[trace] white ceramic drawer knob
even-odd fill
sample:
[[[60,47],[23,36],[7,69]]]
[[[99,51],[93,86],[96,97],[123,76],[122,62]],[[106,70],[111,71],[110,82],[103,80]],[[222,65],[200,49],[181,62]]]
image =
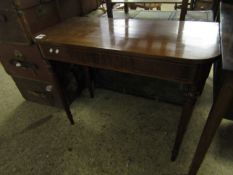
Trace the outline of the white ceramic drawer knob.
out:
[[[60,51],[58,50],[60,49],[56,49],[55,53],[58,54],[59,54]]]
[[[48,92],[52,92],[53,88],[53,86],[51,85],[47,85],[46,88],[47,93]]]
[[[50,53],[53,53],[53,49],[51,47],[49,50]]]
[[[23,65],[19,62],[18,62],[14,65],[17,67],[21,67]]]

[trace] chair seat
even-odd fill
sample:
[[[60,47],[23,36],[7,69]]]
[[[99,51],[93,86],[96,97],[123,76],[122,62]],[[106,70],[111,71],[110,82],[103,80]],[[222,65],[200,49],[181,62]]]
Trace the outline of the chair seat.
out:
[[[188,11],[186,15],[186,20],[189,21],[205,21],[210,22],[214,21],[213,12],[210,10],[205,10],[207,11],[203,10],[205,11]],[[180,11],[177,11],[176,15],[174,19],[177,20],[179,20],[180,15]]]
[[[113,10],[113,14],[114,18],[118,19],[127,18],[135,18],[135,16],[136,16],[143,10],[129,10],[129,13],[128,14],[124,14],[126,13],[122,10],[116,9],[118,10]],[[106,13],[101,17],[106,17],[107,19],[107,14]]]
[[[123,10],[113,10],[113,14],[114,18],[125,18],[144,19],[148,19],[167,20],[179,20],[180,15],[180,11],[179,10],[175,11],[154,11],[136,10],[131,10],[130,9],[129,14],[126,15]],[[188,11],[186,16],[186,20],[189,21],[205,21],[209,22],[213,21],[213,12],[210,10],[206,10],[208,11]],[[104,14],[103,16],[105,17],[108,15]]]

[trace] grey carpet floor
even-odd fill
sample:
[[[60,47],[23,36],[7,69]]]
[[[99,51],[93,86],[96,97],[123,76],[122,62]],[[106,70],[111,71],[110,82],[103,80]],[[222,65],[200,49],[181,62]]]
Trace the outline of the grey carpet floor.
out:
[[[33,103],[27,102],[22,98],[10,76],[8,76],[0,64],[0,175],[182,175],[187,173],[193,155],[211,105],[212,83],[212,78],[208,78],[204,93],[198,101],[194,112],[177,161],[172,163],[170,160],[170,155],[174,140],[177,125],[181,111],[181,107],[169,104],[100,89],[96,89],[96,96],[93,100],[89,98],[87,92],[84,92],[79,99],[74,102],[71,107],[76,123],[74,126],[69,125],[64,112],[62,110]],[[224,119],[215,137],[213,143],[199,172],[199,175],[232,175],[233,169],[233,123]]]

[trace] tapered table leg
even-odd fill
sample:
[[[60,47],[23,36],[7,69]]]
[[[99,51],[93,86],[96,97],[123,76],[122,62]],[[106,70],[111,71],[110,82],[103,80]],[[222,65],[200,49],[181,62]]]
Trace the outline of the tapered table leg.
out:
[[[223,117],[226,113],[232,103],[233,99],[233,90],[232,85],[230,86],[227,82],[225,83],[224,83],[213,105],[209,114],[208,119],[205,126],[202,134],[196,151],[191,165],[189,170],[189,174],[187,175],[196,175],[200,167],[201,163],[202,163],[210,145],[213,138],[220,124]]]
[[[190,88],[186,88],[185,93],[186,100],[183,106],[182,112],[178,126],[177,134],[176,135],[175,143],[173,147],[171,158],[172,161],[175,161],[178,155],[180,148],[181,145],[183,140],[184,135],[187,129],[187,127],[191,118],[192,114],[197,98],[197,96],[195,92],[192,92]]]
[[[94,86],[93,79],[91,73],[91,69],[89,67],[85,67],[85,80],[86,78],[85,82],[86,80],[86,85],[89,91],[90,97],[93,98],[94,98]]]

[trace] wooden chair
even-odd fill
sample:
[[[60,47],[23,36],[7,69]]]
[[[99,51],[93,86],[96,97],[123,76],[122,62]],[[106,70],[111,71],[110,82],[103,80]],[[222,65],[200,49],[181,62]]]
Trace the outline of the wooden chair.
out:
[[[193,4],[191,9],[195,9],[193,10],[189,10],[188,8],[189,4],[189,0],[183,0],[180,8],[182,9],[180,10],[166,11],[142,11],[132,15],[130,14],[133,10],[127,15],[125,17],[133,18],[146,19],[153,19],[172,20],[178,20],[185,21],[183,20],[198,21],[215,21],[217,14],[218,9],[218,5],[220,0],[213,0],[212,5],[210,6],[212,6],[211,10],[195,10],[196,1],[193,1]],[[112,5],[111,0],[108,0],[106,1],[107,5],[107,9],[108,17],[113,17],[112,10]],[[117,15],[121,17],[119,18],[122,18],[122,15],[118,15],[116,11],[116,13],[115,15],[118,19]]]

